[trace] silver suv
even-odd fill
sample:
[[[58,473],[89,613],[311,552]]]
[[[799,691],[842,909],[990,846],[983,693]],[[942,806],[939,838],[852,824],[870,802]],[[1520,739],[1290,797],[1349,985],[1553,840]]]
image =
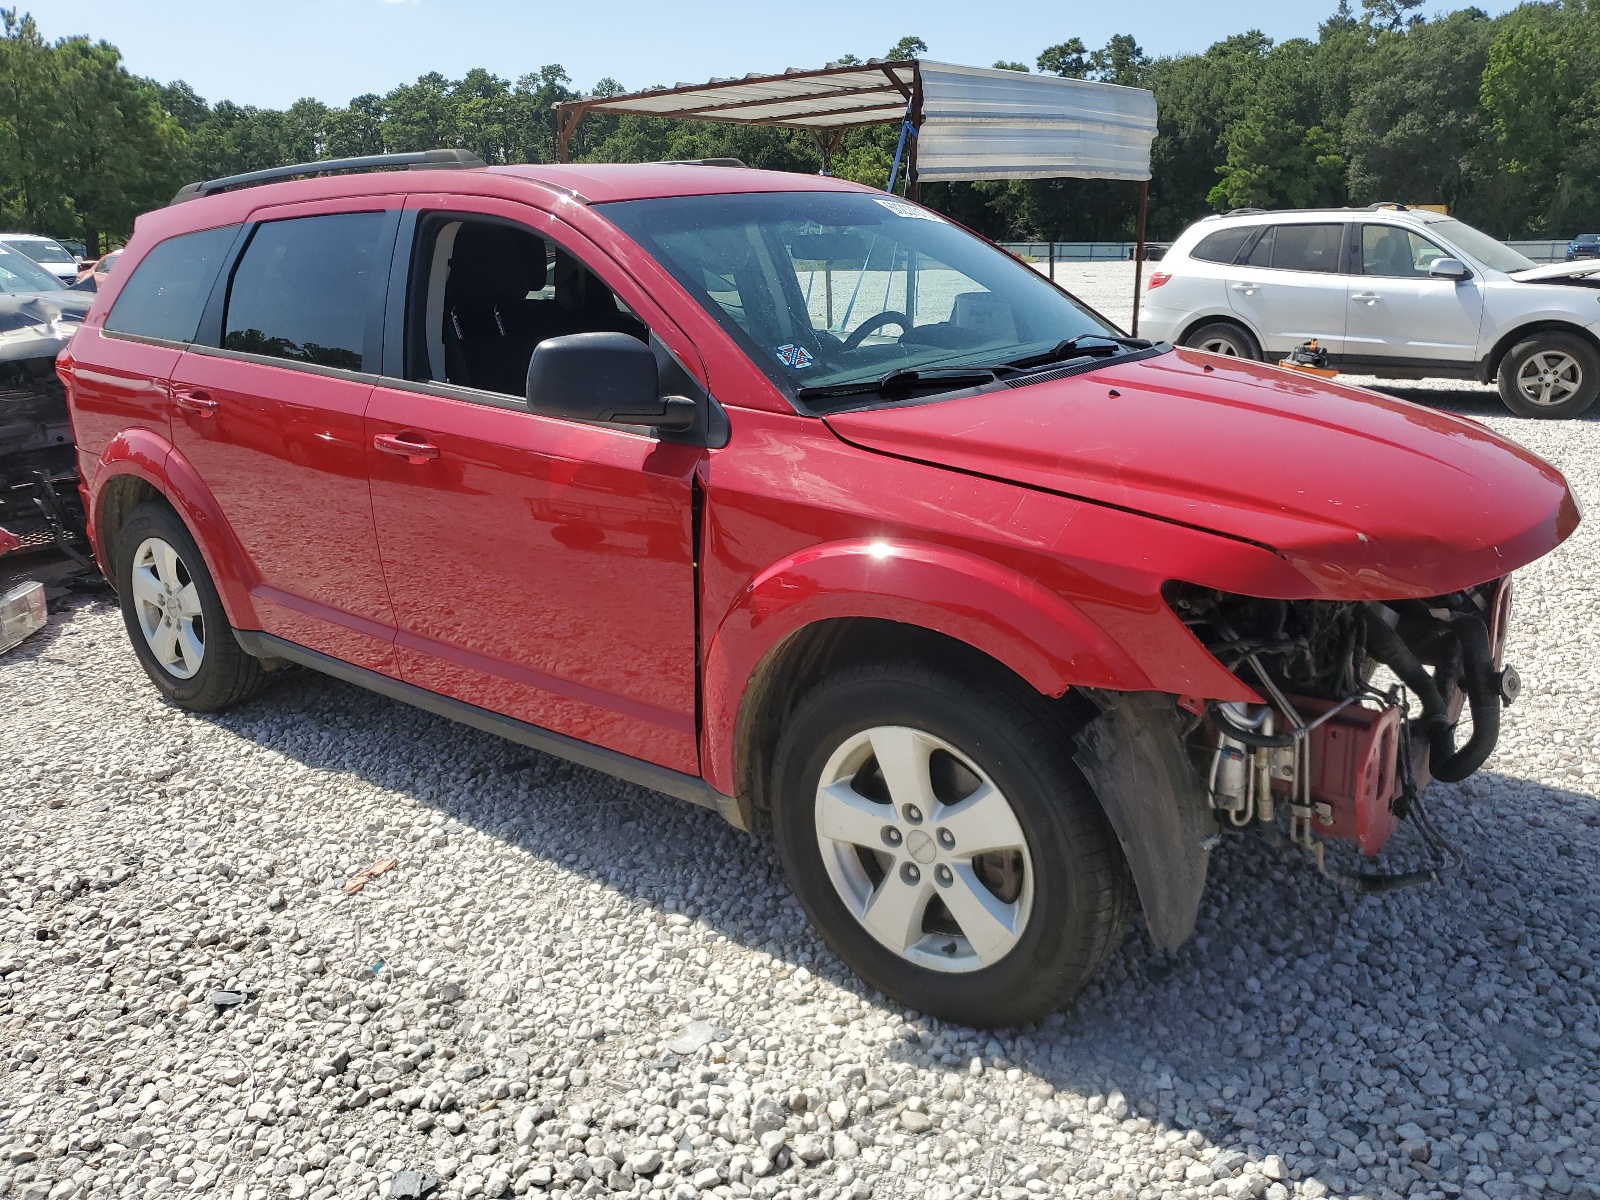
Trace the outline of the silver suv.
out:
[[[1226,355],[1273,360],[1314,337],[1339,369],[1393,378],[1452,377],[1496,382],[1506,407],[1523,416],[1558,418],[1581,414],[1600,394],[1600,262],[1592,260],[1540,266],[1488,235],[1451,217],[1396,204],[1369,208],[1283,211],[1241,210],[1200,220],[1181,235],[1150,278],[1139,313],[1141,334]]]

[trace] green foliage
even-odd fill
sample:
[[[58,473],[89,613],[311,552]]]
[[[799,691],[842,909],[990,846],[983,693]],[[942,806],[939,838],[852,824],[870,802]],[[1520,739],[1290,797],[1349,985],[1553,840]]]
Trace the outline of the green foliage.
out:
[[[1341,0],[1314,37],[1276,43],[1254,29],[1226,37],[1202,52],[1150,59],[1127,33],[1091,51],[1078,36],[1057,40],[1038,53],[1034,67],[1042,73],[1148,88],[1157,95],[1158,133],[1152,151],[1150,235],[1166,239],[1212,208],[1323,205],[1391,200],[1440,204],[1499,235],[1563,235],[1600,222],[1600,0],[1546,0],[1492,18],[1473,7],[1425,20],[1415,0]],[[182,80],[163,85],[128,74],[113,47],[78,37],[47,44],[28,17],[0,9],[0,223],[66,235],[125,237],[137,212],[165,201],[180,183],[298,161],[437,147],[462,147],[493,163],[552,161],[555,156],[554,104],[581,96],[559,64],[508,81],[478,68],[455,80],[436,73],[337,108],[306,98],[281,111],[201,98]],[[1133,189],[1125,183],[1063,179],[927,185],[923,199],[988,236],[1069,240],[1132,237]],[[578,126],[569,150],[578,162],[736,157],[758,168],[807,172],[822,169],[821,146],[809,133],[758,126],[676,122],[592,114]],[[899,129],[892,124],[846,131],[829,156],[836,175],[885,187]],[[882,57],[901,61],[929,53],[924,39],[907,35]],[[599,96],[629,90],[608,78],[587,94]],[[1027,71],[1027,62],[1006,59],[1000,69]],[[845,53],[840,66],[864,61]]]

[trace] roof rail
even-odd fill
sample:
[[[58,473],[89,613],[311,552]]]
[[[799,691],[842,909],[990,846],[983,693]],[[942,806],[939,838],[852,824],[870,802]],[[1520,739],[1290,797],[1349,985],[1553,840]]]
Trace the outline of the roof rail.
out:
[[[1256,215],[1267,213],[1267,209],[1257,207],[1243,207],[1230,210],[1223,215],[1229,216]]]
[[[487,164],[471,152],[459,149],[436,149],[427,151],[378,155],[326,160],[271,168],[185,185],[174,195],[173,204],[226,191],[302,176],[378,170],[403,167],[411,169],[462,169],[485,168]]]
[[[1396,202],[1376,202],[1366,206],[1366,211],[1394,210],[1395,211],[1410,211],[1410,206]]]
[[[656,165],[697,165],[723,167],[746,168],[747,164],[741,159],[729,157],[707,158],[679,160],[662,160]]]

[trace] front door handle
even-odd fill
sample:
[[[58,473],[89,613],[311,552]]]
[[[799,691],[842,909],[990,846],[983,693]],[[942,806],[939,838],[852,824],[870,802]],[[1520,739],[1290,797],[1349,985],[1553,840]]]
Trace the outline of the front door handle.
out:
[[[1370,306],[1374,305],[1381,300],[1381,294],[1375,293],[1357,293],[1350,296],[1352,301],[1360,301]]]
[[[174,388],[171,393],[176,406],[183,410],[203,416],[211,416],[219,409],[218,401],[213,399],[203,390],[183,388]]]
[[[419,435],[411,434],[379,434],[374,437],[374,448],[381,452],[405,458],[410,465],[422,465],[439,457],[439,448],[421,439]]]

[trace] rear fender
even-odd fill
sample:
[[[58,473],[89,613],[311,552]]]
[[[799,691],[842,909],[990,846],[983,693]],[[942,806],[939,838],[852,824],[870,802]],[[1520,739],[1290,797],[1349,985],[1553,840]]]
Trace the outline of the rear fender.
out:
[[[964,551],[920,542],[863,539],[813,546],[777,563],[751,580],[709,641],[704,668],[705,774],[715,788],[731,795],[735,789],[736,729],[748,682],[769,653],[795,631],[815,622],[851,618],[887,620],[934,631],[967,644],[1006,666],[1041,693],[1057,697],[1074,685],[1127,691],[1151,688],[1150,679],[1120,647],[1069,603],[1032,580]]]
[[[211,493],[187,459],[160,436],[148,430],[136,429],[117,434],[107,445],[100,458],[91,487],[90,528],[95,531],[97,553],[103,566],[109,562],[108,547],[101,545],[99,538],[112,536],[112,531],[102,528],[102,502],[114,478],[134,474],[155,488],[174,507],[195,539],[231,624],[236,628],[260,628],[249,591],[259,577]]]

